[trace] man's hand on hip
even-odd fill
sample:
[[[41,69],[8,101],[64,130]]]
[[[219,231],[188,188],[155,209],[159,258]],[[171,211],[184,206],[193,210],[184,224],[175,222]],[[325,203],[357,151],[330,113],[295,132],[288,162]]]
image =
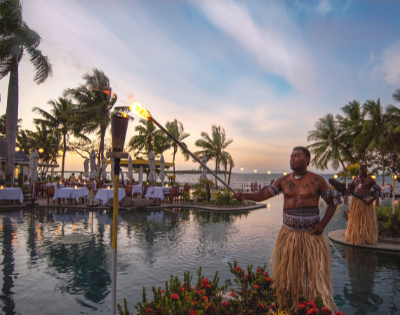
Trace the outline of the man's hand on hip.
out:
[[[314,224],[311,228],[311,235],[321,235],[324,231],[325,226],[320,222],[321,223]]]

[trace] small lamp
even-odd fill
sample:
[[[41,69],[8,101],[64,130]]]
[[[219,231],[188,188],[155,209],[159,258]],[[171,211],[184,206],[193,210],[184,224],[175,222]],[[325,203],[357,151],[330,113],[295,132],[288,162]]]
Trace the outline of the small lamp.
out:
[[[393,175],[393,178],[396,179],[397,179],[397,175]]]
[[[254,173],[257,173],[257,169],[254,169]]]
[[[372,179],[376,179],[376,176],[374,175],[371,176]]]
[[[112,188],[109,186],[107,186],[107,189],[110,190]]]
[[[84,185],[86,185],[86,182],[84,182]]]
[[[16,152],[19,152],[20,151],[20,147],[16,146],[15,149]]]
[[[243,166],[239,169],[242,171],[244,170]]]
[[[1,185],[0,188],[1,189],[3,190],[4,189],[4,185]]]
[[[75,189],[77,189],[77,185],[75,185]]]
[[[333,177],[335,178],[333,179],[337,179],[338,177],[338,175],[336,173]]]
[[[165,187],[168,187],[168,185],[167,183]]]
[[[353,179],[357,176],[352,176],[352,180]]]
[[[58,152],[60,155],[64,153],[62,152],[64,151],[60,150]]]
[[[45,152],[44,151],[44,149],[43,148],[39,148],[38,152],[41,153]]]
[[[283,175],[286,176],[287,174],[287,172],[283,172]]]
[[[267,173],[269,176],[271,173],[271,171],[269,169]]]

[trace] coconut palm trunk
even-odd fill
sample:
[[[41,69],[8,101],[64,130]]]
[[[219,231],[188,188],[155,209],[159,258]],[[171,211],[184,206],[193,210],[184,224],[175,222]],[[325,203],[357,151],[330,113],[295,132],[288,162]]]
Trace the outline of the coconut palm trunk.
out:
[[[18,107],[19,99],[18,70],[18,66],[16,66],[11,69],[9,82],[6,115],[6,175],[5,182],[13,184],[14,178],[15,150],[18,119]]]
[[[381,151],[382,165],[382,173],[383,171],[382,175],[383,179],[382,177],[383,182],[382,186],[385,186],[385,164],[384,157],[384,153],[385,152]]]
[[[66,152],[67,145],[66,144],[66,133],[64,133],[63,136],[63,149],[62,164],[62,168],[61,179],[64,179],[65,160]]]

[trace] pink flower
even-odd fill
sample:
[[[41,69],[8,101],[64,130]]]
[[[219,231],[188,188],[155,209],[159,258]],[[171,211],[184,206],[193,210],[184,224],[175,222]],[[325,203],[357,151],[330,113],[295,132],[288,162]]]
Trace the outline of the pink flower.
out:
[[[270,306],[271,309],[275,309],[275,307],[276,307],[274,303],[273,302]]]
[[[222,302],[222,306],[224,307],[228,307],[229,305],[227,301],[223,301],[225,302]]]
[[[162,294],[165,292],[162,290],[159,292]]]
[[[322,307],[322,310],[323,314],[327,314],[328,315],[332,314],[332,311],[326,307]]]
[[[230,296],[234,296],[236,293],[235,292],[231,292],[230,295]]]
[[[259,303],[259,307],[264,308],[264,304],[263,303]]]
[[[337,315],[344,315],[344,313],[339,311],[338,311],[334,314]]]
[[[180,299],[179,298],[178,294],[174,293],[176,294],[171,295],[171,298],[174,300]]]
[[[266,277],[265,279],[267,282],[268,283],[272,282],[272,279],[270,277]]]
[[[261,272],[261,269],[257,268],[259,269],[256,269],[257,274],[258,273]]]
[[[207,296],[203,296],[203,300],[206,301],[208,300]]]

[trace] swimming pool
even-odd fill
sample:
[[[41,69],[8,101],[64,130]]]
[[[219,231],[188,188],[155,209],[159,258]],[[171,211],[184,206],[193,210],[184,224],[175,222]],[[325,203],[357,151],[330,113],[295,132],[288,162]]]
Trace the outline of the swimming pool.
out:
[[[86,314],[110,313],[111,261],[111,240],[112,218],[110,213],[102,211],[89,212],[54,208],[31,211],[27,209],[0,212],[0,245],[2,253],[1,261],[3,277],[0,310],[2,314]],[[237,259],[241,268],[251,263],[255,266],[269,262],[276,237],[281,226],[282,196],[271,199],[267,208],[247,213],[236,213],[230,214],[188,210],[182,211],[162,211],[121,213],[118,222],[118,267],[117,300],[122,303],[123,297],[127,298],[130,311],[134,310],[133,306],[141,297],[142,287],[146,285],[149,293],[152,286],[163,286],[170,276],[176,274],[183,279],[183,272],[189,270],[193,273],[201,266],[205,275],[211,278],[218,269],[221,283],[230,276],[227,261]],[[333,271],[334,297],[339,309],[348,314],[398,314],[400,306],[400,254],[365,250],[335,244],[331,251],[334,260]],[[340,212],[341,208],[327,227],[326,232],[346,227]]]

